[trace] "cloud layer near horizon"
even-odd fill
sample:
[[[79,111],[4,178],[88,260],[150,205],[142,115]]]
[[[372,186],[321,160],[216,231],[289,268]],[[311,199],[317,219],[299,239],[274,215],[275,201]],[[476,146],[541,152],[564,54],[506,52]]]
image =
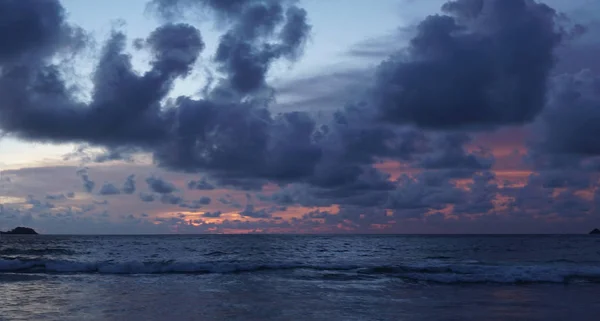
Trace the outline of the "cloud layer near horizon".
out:
[[[409,31],[407,45],[391,54],[373,70],[351,69],[362,86],[331,90],[332,98],[319,97],[319,107],[275,113],[277,92],[266,79],[275,62],[300,60],[311,32],[310,15],[295,1],[259,0],[216,1],[208,0],[151,0],[147,6],[163,24],[134,43],[136,49],[146,52],[151,58],[148,71],[135,71],[124,32],[115,31],[104,44],[92,75],[93,88],[86,101],[78,88],[69,85],[64,64],[90,46],[91,39],[86,31],[69,23],[59,0],[0,2],[0,12],[12,12],[0,19],[0,79],[0,129],[3,134],[29,141],[84,144],[105,151],[90,158],[84,147],[70,156],[85,159],[90,167],[77,170],[83,193],[96,193],[110,203],[112,198],[127,199],[162,209],[165,216],[120,213],[122,222],[154,230],[164,226],[204,232],[234,229],[270,231],[406,231],[484,231],[489,223],[514,229],[551,224],[598,224],[600,149],[596,136],[600,115],[600,78],[598,69],[567,68],[580,47],[600,49],[585,36],[598,32],[593,25],[584,25],[545,4],[531,0],[457,0],[444,3],[440,13],[425,17]],[[2,214],[10,219],[47,220],[60,214],[65,220],[102,219],[110,213],[97,211],[97,203],[79,204],[79,212],[56,206],[56,202],[70,202],[69,191],[46,191],[44,203],[24,190],[9,197],[23,199],[2,207]],[[199,57],[206,47],[201,32],[185,15],[190,12],[207,12],[223,32],[210,62],[215,71],[198,95],[169,97],[175,83],[201,67]],[[161,171],[190,177],[178,185],[148,172],[135,175],[131,172],[98,185],[90,174],[101,162],[132,161],[139,154],[149,155]],[[494,145],[486,145],[484,136],[516,128],[522,131],[522,141],[508,153],[500,153]],[[510,157],[519,159],[512,172],[526,173],[516,178],[497,168]],[[324,88],[333,78],[322,74],[309,81]],[[308,92],[300,79],[297,86],[289,85],[287,91]],[[19,35],[11,31],[20,26],[26,26]],[[142,191],[135,179],[148,183]]]

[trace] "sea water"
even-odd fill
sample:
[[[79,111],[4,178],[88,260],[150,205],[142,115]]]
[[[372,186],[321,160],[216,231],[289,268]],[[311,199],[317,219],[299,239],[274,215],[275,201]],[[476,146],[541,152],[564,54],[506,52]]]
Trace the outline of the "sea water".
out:
[[[3,236],[0,240],[0,320],[383,320],[600,320],[600,238],[591,235],[573,236],[323,236],[261,235],[143,236]]]

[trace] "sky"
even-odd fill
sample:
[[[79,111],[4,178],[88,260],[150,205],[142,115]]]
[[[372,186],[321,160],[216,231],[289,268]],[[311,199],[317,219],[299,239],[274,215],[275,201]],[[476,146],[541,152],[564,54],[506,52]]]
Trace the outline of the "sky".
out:
[[[108,0],[100,4],[90,0],[0,1],[0,231],[24,225],[49,234],[261,233],[584,233],[600,225],[600,99],[600,6],[597,1],[527,0],[377,0],[225,0]]]

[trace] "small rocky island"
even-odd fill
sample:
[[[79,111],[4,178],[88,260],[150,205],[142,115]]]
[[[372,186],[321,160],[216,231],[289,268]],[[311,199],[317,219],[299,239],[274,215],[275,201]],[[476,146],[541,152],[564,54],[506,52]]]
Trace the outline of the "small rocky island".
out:
[[[600,229],[596,228],[597,229],[592,230],[589,234],[600,234]]]
[[[38,235],[38,234],[34,229],[26,227],[18,227],[6,232],[1,232],[0,230],[0,234],[11,235]]]

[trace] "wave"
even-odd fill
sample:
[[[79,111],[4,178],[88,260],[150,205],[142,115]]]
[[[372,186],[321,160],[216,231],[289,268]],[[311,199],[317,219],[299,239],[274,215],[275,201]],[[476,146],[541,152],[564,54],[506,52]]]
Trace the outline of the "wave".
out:
[[[351,270],[359,268],[355,266],[325,267],[320,267],[298,264],[263,264],[216,262],[208,262],[204,263],[194,262],[178,262],[174,260],[162,261],[152,261],[140,262],[136,261],[128,262],[114,262],[110,261],[92,262],[82,262],[62,260],[50,260],[30,259],[32,260],[22,259],[0,259],[0,273],[12,272],[25,273],[87,273],[110,274],[190,274],[219,273],[223,274],[236,273],[268,271],[303,269],[332,270]]]
[[[424,258],[426,259],[430,259],[441,260],[452,259],[455,257],[447,256],[443,256],[439,255],[441,256],[429,256]]]
[[[72,255],[76,253],[71,250],[60,248],[55,248],[33,249],[9,248],[0,249],[0,255],[33,255],[37,256],[50,255]]]
[[[225,274],[262,272],[307,271],[312,273],[301,277],[302,273],[295,273],[290,276],[305,279],[348,280],[354,279],[394,278],[409,282],[417,282],[451,284],[497,283],[506,284],[550,283],[600,283],[600,269],[597,265],[579,266],[532,265],[514,266],[487,265],[481,264],[443,265],[364,266],[350,265],[312,265],[295,263],[273,264],[213,262],[180,262],[176,261],[120,262],[103,261],[99,262],[82,262],[62,260],[24,259],[0,259],[0,273],[52,273],[57,274],[68,273],[117,274],[208,274],[212,273]]]

